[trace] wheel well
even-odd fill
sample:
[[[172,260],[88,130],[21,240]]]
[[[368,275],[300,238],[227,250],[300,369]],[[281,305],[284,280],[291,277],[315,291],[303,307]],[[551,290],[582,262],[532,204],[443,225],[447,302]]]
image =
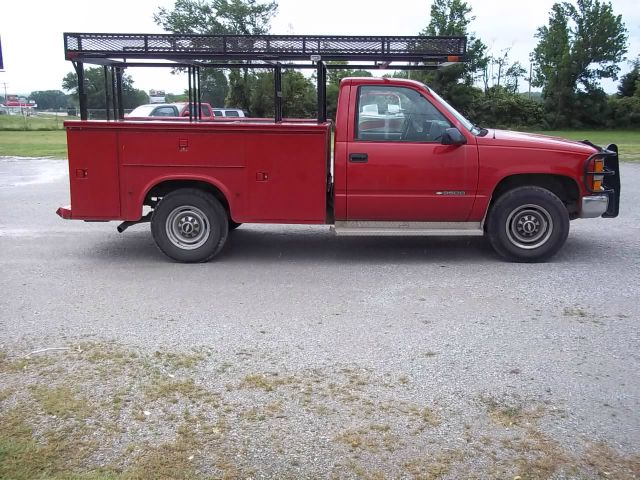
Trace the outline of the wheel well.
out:
[[[580,195],[578,186],[574,180],[569,177],[560,175],[544,174],[517,174],[505,178],[500,181],[494,190],[491,201],[490,206],[504,193],[515,188],[525,186],[535,186],[547,189],[555,194],[564,203],[571,218],[575,218],[578,213],[578,202]]]
[[[213,195],[222,205],[230,218],[230,209],[229,204],[225,196],[218,188],[211,184],[203,181],[189,180],[169,180],[160,183],[151,188],[147,194],[144,201],[144,205],[148,205],[154,207],[159,202],[156,200],[163,197],[169,193],[178,189],[187,188],[196,188]]]

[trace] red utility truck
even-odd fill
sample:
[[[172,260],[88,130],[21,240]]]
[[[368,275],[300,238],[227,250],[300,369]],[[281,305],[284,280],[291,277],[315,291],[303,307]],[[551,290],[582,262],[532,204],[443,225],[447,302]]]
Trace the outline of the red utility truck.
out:
[[[424,84],[409,80],[378,78],[348,78],[341,81],[335,124],[323,120],[320,98],[318,121],[282,121],[276,104],[276,122],[241,121],[234,123],[199,122],[67,121],[71,206],[57,209],[61,218],[91,221],[123,220],[120,231],[135,223],[150,221],[152,234],[159,248],[172,259],[184,262],[206,262],[222,250],[231,231],[243,223],[328,224],[337,235],[361,235],[486,236],[499,255],[514,261],[542,261],[554,255],[564,244],[573,218],[617,217],[620,191],[617,149],[613,144],[604,149],[587,142],[575,142],[552,137],[476,127]],[[317,66],[321,82],[325,65]]]

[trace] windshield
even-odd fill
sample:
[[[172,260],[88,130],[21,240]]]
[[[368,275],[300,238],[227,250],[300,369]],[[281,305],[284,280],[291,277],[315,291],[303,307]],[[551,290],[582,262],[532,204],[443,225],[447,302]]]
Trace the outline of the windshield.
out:
[[[435,92],[429,88],[429,91],[451,114],[455,116],[458,121],[468,130],[474,135],[478,135],[481,131],[481,129],[475,126],[467,119]]]

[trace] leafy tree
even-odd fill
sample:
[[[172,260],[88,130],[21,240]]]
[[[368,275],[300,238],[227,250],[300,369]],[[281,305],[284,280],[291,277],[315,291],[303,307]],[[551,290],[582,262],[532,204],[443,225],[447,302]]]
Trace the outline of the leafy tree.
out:
[[[535,76],[531,84],[542,87],[546,110],[551,113],[549,120],[553,126],[569,125],[573,117],[579,91],[601,97],[597,92],[599,81],[604,78],[616,79],[619,68],[618,64],[627,50],[627,33],[620,15],[615,15],[610,3],[597,0],[577,0],[576,6],[567,2],[554,4],[551,10],[548,25],[539,28],[536,34],[539,42],[532,54],[532,59],[535,63]]]
[[[219,107],[225,106],[225,102],[229,89],[229,83],[223,71],[219,69],[212,69],[210,72],[209,69],[201,69],[201,101],[212,104],[212,106]]]
[[[245,69],[231,69],[229,73],[229,87],[225,105],[235,108],[240,108],[250,112],[253,114],[251,106],[252,102],[252,88],[259,77],[259,74],[254,73],[250,73]]]
[[[183,102],[187,102],[188,100],[188,94],[185,90],[185,93],[180,94],[176,94],[168,93],[165,95],[165,99],[167,103]],[[207,100],[202,100],[205,101]]]
[[[509,55],[510,48],[502,50],[502,55],[498,57],[491,57],[489,60],[497,66],[497,72],[495,77],[495,81],[494,85],[500,87],[501,82],[508,67]]]
[[[640,127],[640,95],[619,97],[612,94],[609,98],[608,104],[610,111],[609,118],[607,122],[607,127],[612,128],[636,128]]]
[[[508,68],[505,74],[506,81],[505,86],[514,94],[518,93],[519,85],[519,80],[526,75],[527,71],[518,60]]]
[[[472,9],[464,0],[433,0],[430,11],[430,20],[427,27],[419,34],[433,36],[445,35],[458,36],[456,35],[467,36],[467,57],[465,62],[447,67],[431,72],[412,72],[410,77],[425,82],[447,100],[462,111],[468,110],[470,98],[475,95],[473,85],[475,80],[484,70],[488,62],[485,44],[473,34],[469,32],[469,25],[476,18],[471,15]]]
[[[173,9],[161,8],[154,15],[154,21],[165,30],[174,33],[223,34],[265,34],[269,32],[271,22],[277,11],[278,6],[275,0],[263,2],[255,0],[176,0]],[[239,70],[231,69],[227,84],[223,81],[219,71],[207,68],[201,71],[201,88],[203,97],[211,100],[212,105],[222,106],[226,97],[226,105],[249,110],[251,93],[250,88],[256,78],[246,69]]]
[[[38,109],[43,110],[56,110],[68,107],[69,100],[66,94],[59,90],[48,90],[46,91],[35,91],[30,94],[29,98],[34,100],[38,106]]]
[[[282,100],[283,116],[290,117],[312,117],[317,108],[316,101],[317,100],[315,87],[311,80],[304,76],[300,71],[287,70],[282,73]],[[274,86],[273,75],[271,71],[262,71],[255,74],[250,99],[250,113],[257,117],[274,117]]]
[[[277,12],[277,1],[260,2],[256,0],[176,0],[173,10],[160,7],[154,17],[154,21],[167,31],[178,33],[223,34],[265,34],[269,32],[271,20]]]
[[[289,70],[283,73],[283,83],[282,87],[283,97],[283,116],[308,118],[313,116],[317,109],[317,95],[316,88],[312,81],[306,77],[299,71]]]
[[[250,107],[249,110],[252,116],[261,117],[275,117],[274,106],[274,83],[272,71],[260,71],[254,74],[253,81],[253,87],[250,96],[247,100]]]
[[[497,85],[489,88],[485,94],[476,89],[476,95],[470,99],[468,114],[473,123],[484,126],[502,128],[525,127],[539,127],[543,125],[544,114],[542,105],[519,94],[513,92],[507,87]]]
[[[84,72],[85,82],[85,90],[87,94],[89,109],[105,109],[105,89],[104,76],[102,67],[86,68]],[[134,88],[132,79],[129,75],[123,74],[122,91],[123,105],[125,109],[131,109],[136,107],[149,101],[147,94],[143,91]],[[75,103],[78,104],[78,85],[77,74],[74,72],[70,72],[64,78],[62,82],[62,89],[71,92],[71,96]]]
[[[526,73],[526,69],[517,61],[510,65],[509,58],[510,47],[501,51],[501,56],[497,57],[492,56],[488,57],[488,62],[483,71],[482,78],[484,85],[484,93],[488,92],[490,82],[492,87],[498,87],[505,86],[509,92],[517,93],[519,81]],[[496,73],[494,75],[494,65]]]
[[[337,108],[337,102],[339,94],[339,85],[341,80],[347,77],[370,77],[372,76],[371,72],[364,70],[342,69],[327,69],[327,89],[326,93],[327,99],[327,117],[335,120]],[[339,64],[344,62],[338,61],[331,61],[330,64]]]
[[[633,67],[631,71],[624,75],[621,79],[620,84],[618,88],[618,95],[622,97],[640,96],[640,57],[632,62]]]

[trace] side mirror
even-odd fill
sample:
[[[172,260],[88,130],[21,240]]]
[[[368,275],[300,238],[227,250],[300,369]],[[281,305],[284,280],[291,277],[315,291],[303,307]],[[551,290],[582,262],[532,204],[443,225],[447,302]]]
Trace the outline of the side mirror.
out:
[[[462,145],[467,143],[466,137],[456,128],[447,128],[442,135],[441,144],[446,145]]]

